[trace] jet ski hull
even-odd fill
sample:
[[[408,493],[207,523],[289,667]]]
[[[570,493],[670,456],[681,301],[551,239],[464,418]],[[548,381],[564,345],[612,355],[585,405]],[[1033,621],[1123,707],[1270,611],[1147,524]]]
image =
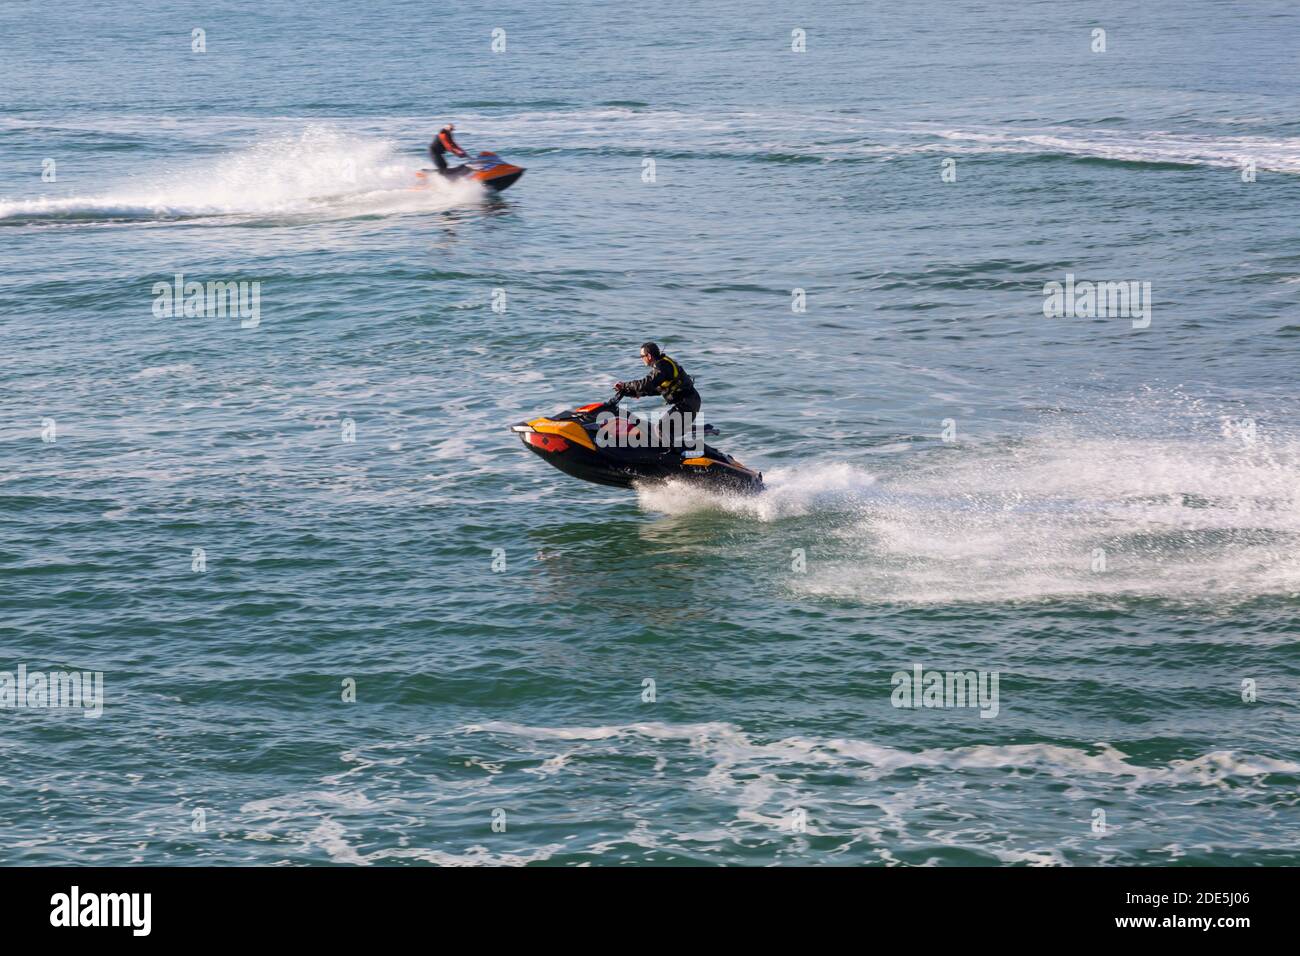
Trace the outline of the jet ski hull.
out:
[[[672,448],[602,447],[597,443],[598,414],[613,407],[608,404],[589,406],[549,418],[539,418],[512,426],[526,448],[560,471],[578,479],[602,485],[625,488],[641,483],[660,483],[671,480],[680,480],[730,492],[753,493],[763,490],[762,475],[705,443],[695,454]]]
[[[433,169],[422,169],[417,172],[417,189],[427,187],[430,176],[441,176],[446,179],[454,180],[467,179],[477,182],[496,192],[502,191],[519,180],[526,170],[502,160],[493,152],[483,152],[473,159],[463,164],[449,168],[444,171]]]

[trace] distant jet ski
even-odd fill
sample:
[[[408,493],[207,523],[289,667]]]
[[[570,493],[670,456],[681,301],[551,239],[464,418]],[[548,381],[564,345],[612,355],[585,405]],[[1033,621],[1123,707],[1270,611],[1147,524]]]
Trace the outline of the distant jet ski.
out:
[[[637,482],[661,482],[670,479],[681,479],[725,490],[753,493],[763,491],[762,475],[705,443],[688,443],[688,447],[636,447],[639,439],[647,439],[650,427],[647,422],[618,417],[619,395],[606,402],[590,404],[546,418],[539,418],[513,425],[511,430],[518,434],[526,447],[554,467],[576,478],[595,483],[626,488]],[[706,433],[717,433],[705,426]]]
[[[449,167],[445,172],[430,168],[421,169],[416,173],[418,184],[415,188],[423,188],[428,185],[430,177],[439,175],[450,180],[470,179],[481,183],[495,191],[502,191],[517,181],[525,173],[525,168],[516,166],[506,162],[492,152],[484,151],[474,158],[458,166]]]

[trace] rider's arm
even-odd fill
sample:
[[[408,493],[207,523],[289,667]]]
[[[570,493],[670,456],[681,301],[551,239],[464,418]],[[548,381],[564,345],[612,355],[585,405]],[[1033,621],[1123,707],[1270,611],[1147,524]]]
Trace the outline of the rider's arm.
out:
[[[656,362],[651,368],[650,373],[640,380],[625,383],[623,393],[632,397],[641,397],[657,394],[661,384],[665,383],[668,377],[662,368],[660,362]]]

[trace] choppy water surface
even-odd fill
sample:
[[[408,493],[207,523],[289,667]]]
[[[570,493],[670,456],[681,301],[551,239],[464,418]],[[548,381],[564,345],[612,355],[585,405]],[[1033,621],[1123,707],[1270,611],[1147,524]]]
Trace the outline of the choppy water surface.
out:
[[[1014,13],[937,3],[819,5],[815,13],[724,3],[610,12],[595,5],[320,4],[278,15],[239,5],[105,3],[67,19],[34,2],[0,9],[0,354],[0,669],[103,671],[104,714],[0,710],[0,861],[10,863],[1296,864],[1300,463],[1297,12],[1285,4],[1181,4],[1177,18],[1127,4],[1022,3]],[[637,345],[656,338],[695,375],[722,447],[767,476],[761,498],[731,498],[673,486],[625,492],[573,482],[523,450],[506,425],[607,395],[610,382],[638,374]],[[474,188],[410,190],[431,130],[450,119],[467,149],[494,149],[529,173],[501,197]],[[1119,318],[1044,318],[1042,288],[1065,278],[1152,283],[1150,326]],[[998,674],[996,717],[968,708],[894,708],[892,674],[914,666]],[[174,278],[260,282],[259,319],[155,316],[153,286]]]

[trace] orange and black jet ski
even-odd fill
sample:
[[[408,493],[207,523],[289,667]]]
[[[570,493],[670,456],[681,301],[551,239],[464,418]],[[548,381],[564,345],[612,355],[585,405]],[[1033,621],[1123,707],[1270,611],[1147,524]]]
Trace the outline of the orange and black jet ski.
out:
[[[525,168],[508,163],[492,152],[485,151],[461,165],[449,167],[444,173],[436,169],[426,168],[417,171],[417,188],[428,185],[430,177],[440,175],[450,180],[468,179],[479,182],[491,189],[499,192],[507,188],[518,180],[525,173]]]
[[[554,467],[576,478],[595,483],[626,488],[638,482],[658,482],[679,479],[727,490],[749,493],[763,491],[762,474],[747,467],[730,456],[691,436],[673,448],[658,444],[651,423],[618,412],[621,395],[607,401],[581,406],[575,409],[513,425],[511,430],[519,435],[525,446]],[[709,425],[703,429],[706,434],[717,434]]]

